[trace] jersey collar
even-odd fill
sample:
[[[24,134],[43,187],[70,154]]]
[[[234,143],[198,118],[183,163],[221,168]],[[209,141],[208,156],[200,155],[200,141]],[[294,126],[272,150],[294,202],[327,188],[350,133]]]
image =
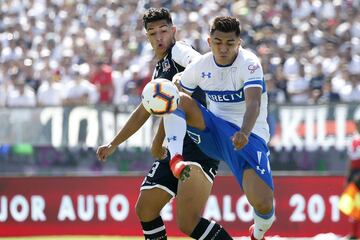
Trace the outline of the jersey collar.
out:
[[[229,63],[231,64],[222,65],[217,63],[215,59],[214,54],[213,57],[214,62],[218,67],[222,67],[222,68],[224,67],[228,67],[232,65],[236,60],[238,56],[239,52],[236,54],[236,56],[233,61],[234,62]]]

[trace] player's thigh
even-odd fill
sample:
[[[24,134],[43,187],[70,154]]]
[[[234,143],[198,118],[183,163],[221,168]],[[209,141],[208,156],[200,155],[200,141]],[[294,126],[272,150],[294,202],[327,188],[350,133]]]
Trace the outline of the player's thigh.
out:
[[[190,219],[198,219],[204,207],[211,192],[212,184],[206,176],[200,166],[192,165],[190,173],[190,178],[183,182],[179,181],[178,185],[177,204],[177,214],[178,220]]]
[[[273,203],[274,194],[273,191],[265,181],[259,177],[257,173],[251,168],[249,168],[244,170],[243,175],[243,179],[242,183],[244,192],[246,195],[249,202],[256,210],[260,211],[264,211],[271,210]]]
[[[202,112],[199,107],[197,102],[190,96],[184,93],[180,93],[180,105],[179,103],[180,108],[184,110],[186,114],[186,117],[187,125],[201,130],[205,129],[205,121],[203,117]]]
[[[173,175],[170,169],[168,159],[167,160],[157,161],[154,162],[143,182],[141,187],[141,191],[138,200],[136,204],[136,211],[139,218],[143,221],[149,221],[159,216],[160,211],[167,202],[176,195],[177,189],[178,181]]]
[[[171,200],[172,196],[172,195],[162,189],[156,187],[154,188],[141,190],[136,204],[136,212],[140,220],[145,222],[150,221],[158,217],[162,208]]]

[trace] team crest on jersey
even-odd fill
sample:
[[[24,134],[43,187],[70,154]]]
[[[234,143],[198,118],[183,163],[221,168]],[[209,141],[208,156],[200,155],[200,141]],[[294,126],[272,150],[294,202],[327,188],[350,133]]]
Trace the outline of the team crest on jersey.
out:
[[[165,59],[162,63],[162,68],[163,72],[167,72],[171,68],[170,63],[168,59]]]
[[[261,67],[257,64],[251,64],[248,66],[248,70],[249,70],[251,74],[255,72],[256,70],[260,68]]]

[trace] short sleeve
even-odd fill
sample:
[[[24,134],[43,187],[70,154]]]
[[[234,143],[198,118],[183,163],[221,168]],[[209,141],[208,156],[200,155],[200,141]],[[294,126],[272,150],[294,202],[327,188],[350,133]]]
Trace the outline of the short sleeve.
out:
[[[264,90],[264,76],[262,68],[259,60],[255,55],[251,53],[251,55],[247,58],[245,62],[243,71],[244,75],[244,91],[246,88],[253,87],[259,87]]]
[[[197,64],[198,61],[197,61],[190,63],[185,69],[181,77],[180,84],[183,89],[192,94],[195,90],[198,85],[198,78],[195,77],[195,72]]]
[[[184,42],[176,42],[172,49],[172,58],[175,62],[184,67],[185,67],[191,62],[193,61],[198,57],[202,55],[199,53],[190,46],[188,45]]]

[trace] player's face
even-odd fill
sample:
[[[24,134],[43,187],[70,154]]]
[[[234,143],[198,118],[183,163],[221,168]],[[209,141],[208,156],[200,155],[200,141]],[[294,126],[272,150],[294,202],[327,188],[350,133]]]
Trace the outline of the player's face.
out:
[[[147,37],[153,48],[155,52],[156,57],[159,59],[163,58],[167,53],[167,51],[174,42],[175,40],[175,35],[176,29],[174,26],[170,25],[165,21],[167,20],[158,20],[160,21],[156,21],[148,23],[147,28],[147,34],[146,32]]]
[[[238,35],[237,37],[235,32],[222,32],[217,30],[208,38],[208,42],[215,59],[216,63],[222,65],[227,65],[232,63],[236,57],[239,49],[240,43],[240,38]]]

